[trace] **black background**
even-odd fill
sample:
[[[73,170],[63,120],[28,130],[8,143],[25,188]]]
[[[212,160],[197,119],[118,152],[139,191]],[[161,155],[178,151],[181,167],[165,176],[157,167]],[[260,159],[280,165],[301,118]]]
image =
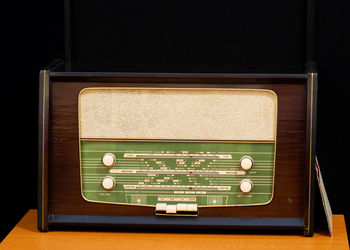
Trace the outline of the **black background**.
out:
[[[48,1],[38,0],[36,1],[7,1],[2,7],[1,48],[2,52],[1,83],[1,133],[2,143],[0,171],[1,212],[0,217],[0,240],[4,237],[25,213],[28,209],[36,208],[37,174],[38,73],[41,68],[55,58],[64,56],[64,1],[52,0]],[[349,172],[350,164],[348,159],[349,153],[349,110],[350,92],[349,65],[350,53],[349,0],[335,0],[333,1],[317,1],[316,12],[316,26],[315,49],[319,75],[317,152],[329,198],[334,214],[344,214],[349,228]],[[152,49],[151,53],[135,50],[130,55],[134,61],[141,60],[150,56],[156,61],[165,62],[171,57],[178,62],[189,60],[198,60],[204,62],[220,60],[216,55],[227,55],[221,51],[201,57],[201,52],[206,50],[206,46],[199,43],[184,44],[182,38],[174,38],[180,43],[172,45],[179,49],[174,51],[167,50],[167,44],[147,44],[147,33],[141,38],[129,50],[129,52],[143,44]],[[305,31],[302,27],[298,33],[293,33],[297,38],[297,45],[290,43],[288,49],[281,50],[277,42],[272,48],[276,48],[270,57],[271,61],[278,61],[285,65],[298,61],[305,52],[301,48],[300,39],[305,39]],[[172,16],[181,15],[194,15],[188,22],[179,22],[182,27],[193,24],[194,29],[201,21],[198,12],[200,4],[187,9],[185,2],[170,7]],[[248,50],[244,60],[238,62],[249,64],[252,60],[258,63],[269,54],[263,49],[265,45],[264,34],[256,37],[250,46],[262,48],[250,54]],[[245,1],[251,4],[250,9],[257,15],[265,3],[272,12],[285,1]],[[316,224],[323,222],[322,207],[318,198],[316,205]],[[227,15],[211,5],[204,5],[205,11],[214,15]],[[98,51],[90,54],[95,55],[106,57],[109,53],[102,48]],[[84,58],[84,48],[77,45],[78,56]],[[219,34],[232,31],[211,29],[211,32]],[[265,35],[272,36],[277,40],[279,36],[278,32]],[[128,53],[121,53],[123,60],[128,60]],[[202,36],[200,40],[214,41],[209,37]],[[174,18],[173,28],[180,24]],[[136,1],[129,1],[129,5],[138,5]],[[187,57],[182,53],[185,46],[187,50]],[[160,35],[157,40],[162,42],[165,38]],[[158,20],[151,18],[150,26]],[[261,20],[256,20],[250,25],[258,24]],[[198,48],[193,54],[189,48]],[[153,17],[158,13],[146,13]],[[158,34],[170,34],[159,30]],[[130,34],[131,43],[136,40]],[[287,6],[291,13],[296,11]],[[168,13],[161,13],[165,19]],[[131,28],[134,19],[130,18]],[[228,43],[225,51],[230,49]],[[236,55],[232,51],[231,58]],[[190,20],[196,20],[194,25]],[[217,23],[218,28],[223,24]],[[259,2],[259,6],[253,5]],[[124,13],[125,18],[129,17]],[[128,46],[127,41],[124,46]]]

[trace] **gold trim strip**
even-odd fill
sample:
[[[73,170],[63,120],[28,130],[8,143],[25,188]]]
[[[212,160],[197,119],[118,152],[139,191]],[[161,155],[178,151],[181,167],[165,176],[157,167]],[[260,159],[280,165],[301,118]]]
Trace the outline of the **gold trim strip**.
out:
[[[42,167],[41,182],[42,187],[41,189],[42,193],[41,195],[42,201],[41,199],[42,207],[41,205],[42,214],[41,212],[42,229],[44,229],[45,223],[44,224],[45,215],[44,217],[45,211],[45,194],[46,196],[45,189],[45,173],[46,175],[45,168],[45,116],[46,108],[45,110],[46,96],[46,78],[47,72],[45,69],[43,72],[43,103],[42,126]]]
[[[89,90],[110,90],[114,89],[125,90],[193,90],[204,90],[209,91],[207,90],[224,91],[252,91],[265,92],[269,92],[273,94],[276,98],[277,100],[277,95],[274,91],[267,89],[246,89],[236,88],[238,89],[232,88],[193,88],[195,87],[186,88],[182,87],[178,88],[172,87],[174,88],[166,87],[168,88],[156,87],[88,87],[82,89],[79,94],[79,98],[80,100],[80,96],[84,91]]]
[[[310,142],[309,153],[309,180],[308,187],[309,185],[308,204],[308,234],[310,233],[310,229],[311,217],[310,219],[311,211],[311,188],[312,162],[312,149],[313,143],[312,145],[313,131],[313,106],[314,82],[314,73],[311,73],[311,87],[310,85],[311,90],[309,91],[311,91],[310,96],[311,94],[310,107],[310,134],[309,138]]]
[[[264,141],[252,140],[218,140],[202,139],[198,140],[192,139],[135,139],[126,139],[122,138],[118,139],[110,138],[80,138],[81,141],[110,141],[131,142],[185,142],[194,143],[198,142],[215,143],[275,143],[274,139],[270,141],[268,140]]]

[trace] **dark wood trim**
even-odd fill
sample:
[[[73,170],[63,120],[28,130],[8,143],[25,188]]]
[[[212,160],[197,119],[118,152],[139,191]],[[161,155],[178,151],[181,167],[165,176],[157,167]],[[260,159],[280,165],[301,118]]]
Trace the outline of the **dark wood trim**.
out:
[[[37,225],[39,230],[41,231],[42,225],[42,219],[41,221],[42,215],[41,203],[42,201],[42,184],[41,186],[42,174],[41,167],[43,163],[42,161],[43,141],[43,132],[42,134],[43,126],[43,118],[42,120],[43,114],[43,86],[44,72],[40,70],[39,79],[39,96],[38,117],[38,178],[38,182],[37,187],[38,185],[37,202]]]
[[[315,72],[308,73],[307,90],[307,110],[306,133],[306,157],[305,178],[306,176],[305,184],[305,222],[304,235],[308,236],[312,236],[314,231],[314,199],[315,177],[315,164],[316,142],[316,130],[317,108],[317,73]]]
[[[50,76],[53,82],[100,82],[111,83],[116,82],[128,84],[135,83],[143,83],[147,84],[151,83],[170,84],[211,84],[216,85],[221,84],[225,85],[234,84],[278,84],[282,83],[289,84],[305,84],[307,78],[307,74],[232,74],[228,74],[206,73],[202,74],[194,73],[137,73],[115,72],[59,72],[50,72]]]
[[[39,144],[38,153],[38,212],[37,216],[38,224],[38,229],[41,231],[48,231],[48,191],[48,154],[49,132],[48,126],[49,122],[49,85],[50,80],[48,70],[40,70],[39,95],[39,132],[38,130],[39,137],[38,146]]]
[[[55,59],[49,63],[46,67],[40,70],[39,77],[39,95],[38,118],[38,181],[37,210],[37,215],[38,229],[41,231],[48,231],[49,216],[48,205],[48,159],[49,153],[48,149],[49,141],[49,109],[50,87],[50,71],[54,69],[60,65],[65,62],[61,59]]]
[[[54,71],[49,73],[51,77],[60,78],[65,78],[71,80],[74,78],[88,77],[91,78],[114,77],[156,77],[179,78],[216,78],[214,79],[223,78],[238,78],[261,79],[293,79],[295,82],[295,79],[306,79],[308,74],[260,74],[252,73],[248,74],[234,73],[168,73],[164,72],[156,73],[146,73],[142,72],[138,73],[122,72],[68,72]]]

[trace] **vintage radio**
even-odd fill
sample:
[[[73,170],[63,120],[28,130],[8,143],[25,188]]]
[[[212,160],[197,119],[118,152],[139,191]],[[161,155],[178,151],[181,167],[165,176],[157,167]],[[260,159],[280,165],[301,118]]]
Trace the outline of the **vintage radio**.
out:
[[[310,64],[305,72],[259,73],[220,73],[207,71],[195,72],[176,71],[172,73],[165,70],[156,71],[128,70],[107,70],[98,63],[90,69],[74,68],[75,63],[58,61],[40,72],[39,149],[39,190],[38,223],[39,230],[44,231],[64,226],[155,228],[210,229],[282,229],[295,230],[311,236],[313,232],[313,199],[317,74]]]

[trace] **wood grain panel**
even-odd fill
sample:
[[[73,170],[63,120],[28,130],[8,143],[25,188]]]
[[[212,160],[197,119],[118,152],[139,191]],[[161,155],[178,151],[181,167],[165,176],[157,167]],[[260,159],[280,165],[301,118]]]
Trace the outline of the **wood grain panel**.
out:
[[[230,79],[218,80],[218,84],[206,83],[189,83],[184,80],[177,80],[172,82],[165,77],[162,82],[159,78],[150,79],[134,78],[133,82],[125,83],[124,78],[113,80],[113,82],[95,82],[52,81],[50,92],[50,116],[49,167],[49,214],[103,215],[135,215],[154,216],[154,208],[134,206],[89,203],[83,199],[80,192],[79,151],[78,128],[78,94],[85,87],[118,87],[122,86],[143,87],[194,87],[235,88],[246,88],[269,89],[275,92],[278,97],[278,119],[276,169],[274,197],[270,204],[261,206],[213,208],[200,208],[200,216],[207,217],[217,216],[222,217],[304,217],[305,185],[305,166],[306,90],[306,80],[297,79],[294,83],[290,80],[286,81],[282,80],[278,83],[269,81],[258,80],[240,84],[236,78],[230,84]],[[209,82],[215,82],[214,78]],[[247,81],[242,78],[242,82]]]

